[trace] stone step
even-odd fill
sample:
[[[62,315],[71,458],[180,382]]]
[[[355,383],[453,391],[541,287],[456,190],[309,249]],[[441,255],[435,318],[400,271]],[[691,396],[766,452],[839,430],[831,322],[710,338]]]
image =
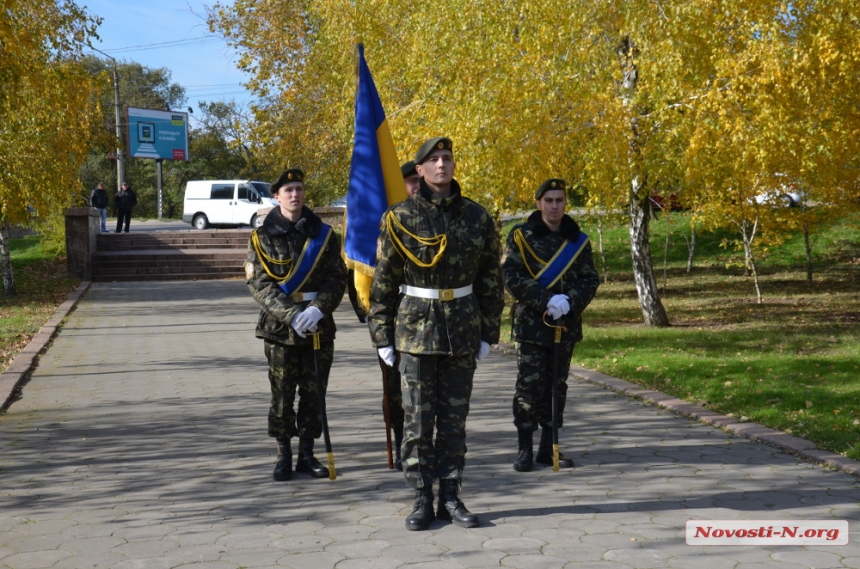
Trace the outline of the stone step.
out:
[[[201,231],[160,231],[145,233],[106,233],[97,235],[96,252],[92,257],[92,282],[121,281],[186,280],[244,278],[244,265],[251,229],[235,229],[227,230],[213,229]]]
[[[243,261],[246,255],[245,250],[235,249],[173,249],[151,250],[113,251],[97,252],[92,258],[93,264],[106,264],[127,262],[132,263],[143,263],[153,261],[169,263],[176,263],[193,262],[203,260],[220,260]]]
[[[97,235],[96,249],[98,252],[172,249],[210,249],[214,248],[223,249],[247,249],[251,230],[208,230],[206,231],[162,231],[136,234],[132,233],[126,234],[106,233]]]
[[[139,281],[159,281],[182,280],[220,280],[244,278],[244,271],[235,272],[212,271],[210,272],[189,272],[185,273],[175,272],[166,272],[139,274],[106,274],[91,278],[93,282],[116,282]]]

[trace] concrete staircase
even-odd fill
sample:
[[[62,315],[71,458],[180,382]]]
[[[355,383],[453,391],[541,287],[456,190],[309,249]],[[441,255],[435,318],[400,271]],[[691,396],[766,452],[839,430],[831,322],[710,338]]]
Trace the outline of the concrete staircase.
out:
[[[244,278],[243,265],[246,255],[251,229],[211,229],[202,231],[162,231],[131,233],[104,233],[96,235],[96,252],[92,257],[92,282],[125,281],[185,280]]]

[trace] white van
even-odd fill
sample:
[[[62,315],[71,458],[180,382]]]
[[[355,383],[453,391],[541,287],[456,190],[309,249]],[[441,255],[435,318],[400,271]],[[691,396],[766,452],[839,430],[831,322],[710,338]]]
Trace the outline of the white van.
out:
[[[190,224],[197,229],[205,229],[211,225],[248,225],[258,228],[263,219],[258,216],[258,209],[279,205],[272,197],[269,183],[243,180],[208,180],[204,181],[189,181],[186,186],[183,211],[183,221]]]

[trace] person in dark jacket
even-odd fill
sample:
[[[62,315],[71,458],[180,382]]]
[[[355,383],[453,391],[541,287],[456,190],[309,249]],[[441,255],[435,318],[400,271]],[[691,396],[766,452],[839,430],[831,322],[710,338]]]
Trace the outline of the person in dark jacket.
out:
[[[124,228],[124,232],[128,233],[129,229],[132,209],[137,203],[136,195],[128,183],[122,182],[120,190],[115,194],[114,203],[117,214],[117,222],[116,233],[120,233]]]
[[[513,407],[514,423],[518,431],[519,452],[513,466],[516,471],[531,471],[534,462],[545,465],[552,464],[552,391],[555,326],[564,326],[558,348],[560,367],[557,388],[557,427],[561,427],[566,398],[568,373],[575,344],[582,339],[581,315],[595,295],[599,284],[599,275],[594,266],[590,241],[574,220],[566,214],[567,197],[564,179],[552,178],[541,184],[535,195],[537,209],[524,222],[515,226],[508,235],[503,269],[505,284],[515,301],[513,331],[516,342],[518,369]],[[533,456],[533,433],[539,426],[543,427],[537,457]],[[572,460],[560,454],[559,467],[573,467]]]
[[[340,254],[341,248],[337,234],[305,205],[304,173],[300,169],[292,168],[285,171],[271,187],[271,192],[280,205],[266,216],[262,226],[252,233],[245,265],[246,281],[253,297],[261,309],[255,335],[264,340],[264,350],[268,361],[271,399],[268,421],[268,434],[277,440],[278,455],[273,477],[276,481],[291,480],[292,472],[291,438],[299,437],[296,471],[318,478],[329,477],[329,470],[314,457],[314,442],[322,433],[318,386],[314,360],[313,334],[319,334],[320,378],[324,398],[333,357],[335,333],[334,311],[340,303],[346,289],[346,269]],[[297,393],[299,399],[297,412],[293,409]]]
[[[100,222],[100,233],[107,233],[106,222],[108,202],[108,195],[105,189],[105,185],[103,182],[99,182],[96,188],[92,191],[89,204],[99,212]]]
[[[489,354],[491,344],[499,342],[500,318],[504,303],[499,260],[500,245],[493,219],[482,206],[462,196],[459,184],[453,178],[455,166],[451,139],[439,136],[424,143],[415,155],[416,171],[422,178],[416,195],[390,208],[383,217],[380,238],[381,255],[375,269],[370,294],[371,305],[368,317],[372,339],[383,362],[392,367],[399,357],[399,371],[402,377],[405,418],[402,458],[405,482],[416,491],[413,511],[406,519],[407,530],[425,530],[436,517],[466,528],[479,526],[479,518],[468,510],[458,496],[465,466],[467,418],[476,362]],[[439,480],[439,507],[434,515],[432,484]]]

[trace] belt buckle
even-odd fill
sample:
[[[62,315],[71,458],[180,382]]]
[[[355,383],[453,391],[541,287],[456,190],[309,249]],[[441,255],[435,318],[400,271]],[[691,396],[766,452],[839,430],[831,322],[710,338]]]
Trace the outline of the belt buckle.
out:
[[[439,289],[439,301],[450,301],[454,299],[454,289]]]
[[[295,303],[299,303],[303,302],[304,298],[303,293],[301,292],[295,292],[290,295],[290,299]]]

